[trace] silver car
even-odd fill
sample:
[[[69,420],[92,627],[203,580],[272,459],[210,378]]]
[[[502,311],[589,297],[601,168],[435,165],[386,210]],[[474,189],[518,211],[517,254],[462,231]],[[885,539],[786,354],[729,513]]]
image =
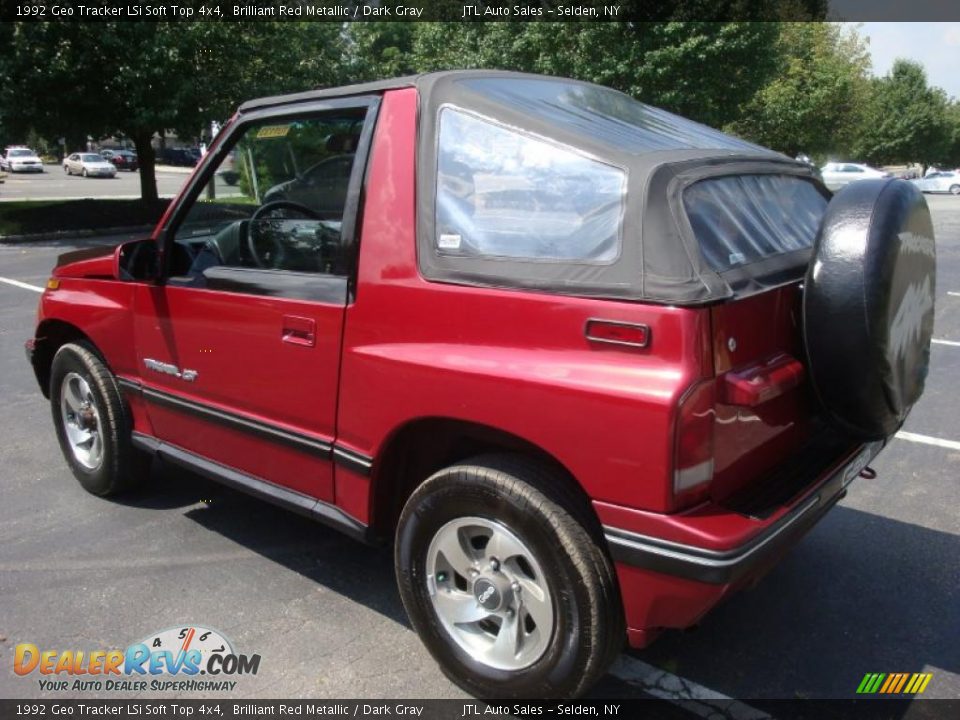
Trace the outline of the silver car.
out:
[[[63,165],[64,170],[68,175],[79,174],[85,177],[115,177],[117,171],[115,166],[96,153],[73,153],[64,160]]]
[[[42,162],[33,150],[25,147],[9,147],[0,159],[0,169],[7,170],[12,173],[19,172],[44,172]]]
[[[938,171],[930,174],[922,178],[911,181],[924,193],[949,193],[953,195],[960,195],[960,172],[954,171]]]
[[[843,162],[830,162],[821,168],[823,182],[830,190],[836,190],[858,180],[876,178],[890,177],[889,173],[883,171],[864,164]]]

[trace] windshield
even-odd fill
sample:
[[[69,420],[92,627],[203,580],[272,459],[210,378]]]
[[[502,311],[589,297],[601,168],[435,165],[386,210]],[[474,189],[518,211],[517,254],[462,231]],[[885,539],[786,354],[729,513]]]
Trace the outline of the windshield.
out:
[[[35,154],[32,150],[26,149],[19,149],[15,150],[10,150],[9,155],[13,157],[17,157],[34,156]]]
[[[81,157],[81,161],[86,162],[103,162],[103,158],[101,156],[94,154],[82,154]]]

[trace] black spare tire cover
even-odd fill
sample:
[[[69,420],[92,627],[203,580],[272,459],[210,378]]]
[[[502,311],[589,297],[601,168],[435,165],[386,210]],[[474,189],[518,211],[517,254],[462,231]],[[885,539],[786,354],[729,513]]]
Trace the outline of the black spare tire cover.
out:
[[[929,365],[930,342],[933,330],[936,256],[931,216],[922,194],[910,183],[892,179],[856,181],[839,192],[830,202],[816,238],[812,261],[807,271],[803,301],[804,339],[812,385],[829,418],[844,431],[865,439],[879,439],[895,433],[922,392]]]

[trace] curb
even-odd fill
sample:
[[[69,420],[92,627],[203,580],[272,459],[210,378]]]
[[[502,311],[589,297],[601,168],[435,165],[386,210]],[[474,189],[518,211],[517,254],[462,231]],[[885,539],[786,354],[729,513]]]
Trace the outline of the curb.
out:
[[[0,244],[11,244],[25,242],[43,241],[106,236],[145,231],[149,232],[154,229],[155,224],[103,228],[55,231],[41,233],[0,236]]]

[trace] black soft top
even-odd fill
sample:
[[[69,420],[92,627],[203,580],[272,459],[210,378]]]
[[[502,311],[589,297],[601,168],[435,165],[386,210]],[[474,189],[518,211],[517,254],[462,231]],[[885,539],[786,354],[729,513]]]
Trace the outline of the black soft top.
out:
[[[489,286],[522,287],[553,292],[684,305],[704,303],[731,297],[735,287],[756,289],[785,281],[794,273],[801,274],[810,253],[771,258],[727,277],[706,265],[680,199],[684,188],[704,178],[734,175],[794,175],[814,183],[826,194],[810,167],[771,150],[643,103],[612,89],[576,80],[502,71],[468,70],[440,72],[254,100],[241,105],[240,112],[298,102],[376,94],[399,88],[417,87],[419,98],[418,187],[418,255],[423,275],[434,280]],[[616,261],[605,265],[478,257],[451,257],[437,252],[436,206],[439,116],[443,107],[461,110],[511,129],[553,141],[627,172],[627,193],[622,225],[623,244]]]

